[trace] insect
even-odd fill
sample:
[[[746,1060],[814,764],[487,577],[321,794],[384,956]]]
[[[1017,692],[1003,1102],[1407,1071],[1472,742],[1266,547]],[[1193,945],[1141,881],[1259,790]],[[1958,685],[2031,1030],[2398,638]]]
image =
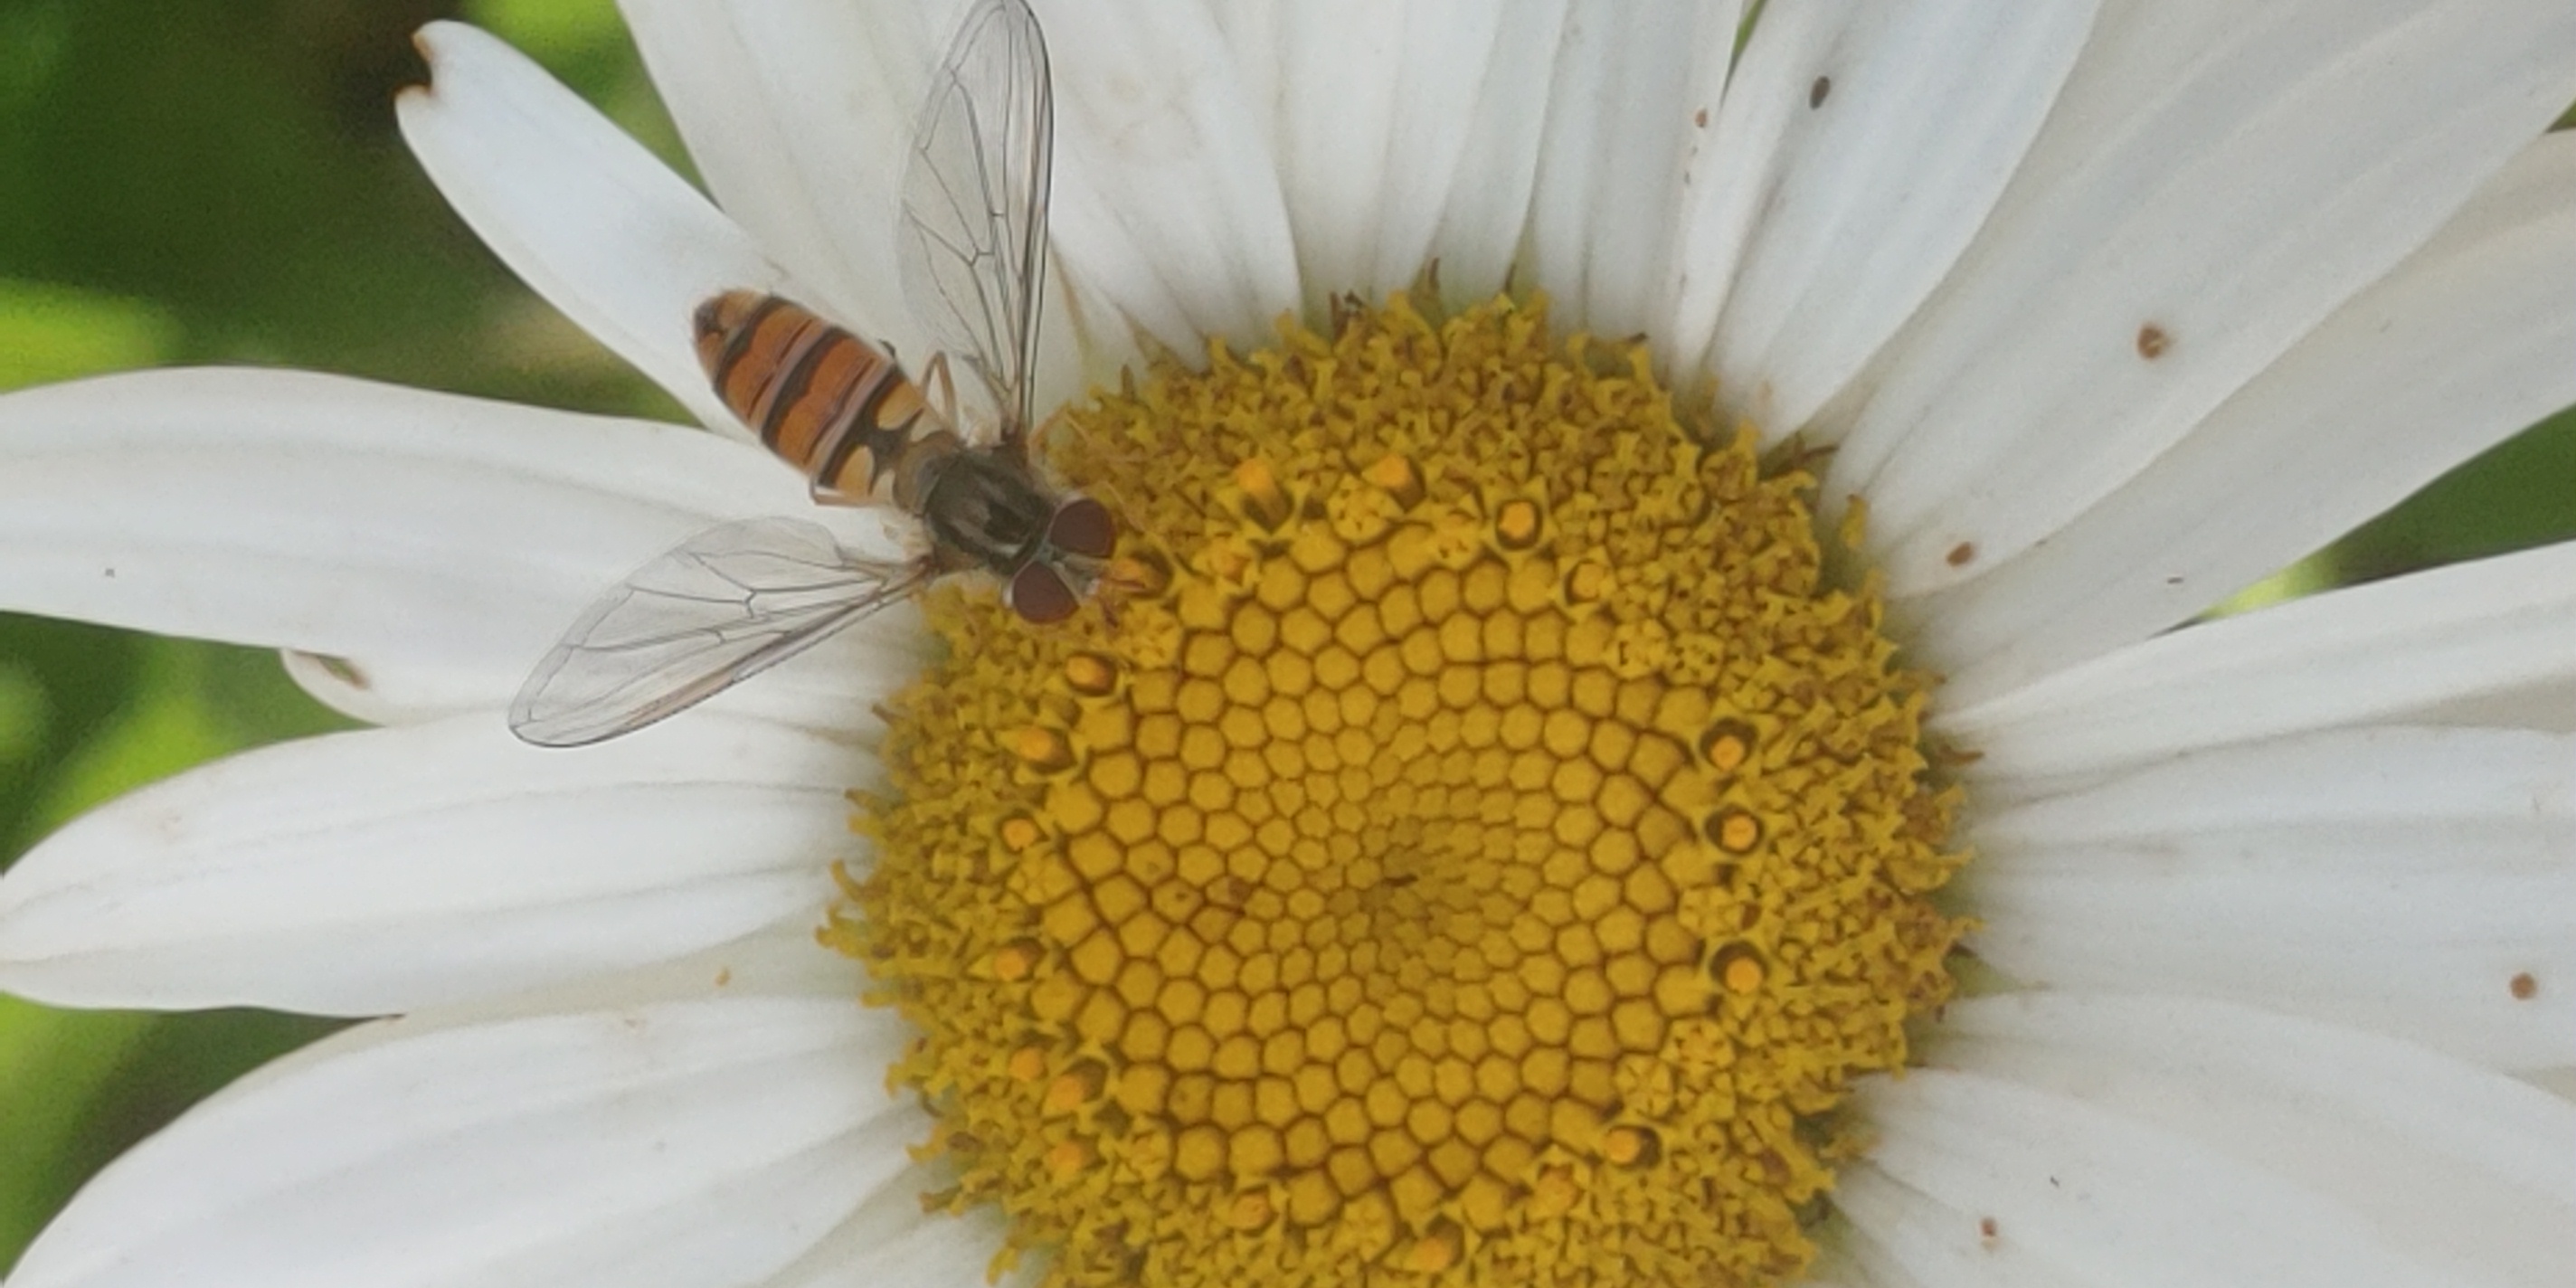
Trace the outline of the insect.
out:
[[[778,663],[945,574],[981,569],[1000,577],[1009,606],[1032,623],[1069,617],[1106,574],[1118,531],[1105,505],[1044,483],[1029,463],[1031,377],[1046,240],[1052,125],[1049,73],[1042,34],[1025,0],[976,0],[951,43],[918,121],[901,193],[900,260],[905,299],[941,348],[916,384],[889,351],[779,296],[731,290],[705,302],[693,317],[698,354],[720,399],[781,458],[805,471],[818,504],[894,506],[918,519],[927,551],[905,562],[865,558],[845,550],[821,524],[778,516],[743,520],[703,532],[645,566],[593,604],[533,672],[511,707],[511,729],[531,744],[571,747],[617,737],[686,709]]]

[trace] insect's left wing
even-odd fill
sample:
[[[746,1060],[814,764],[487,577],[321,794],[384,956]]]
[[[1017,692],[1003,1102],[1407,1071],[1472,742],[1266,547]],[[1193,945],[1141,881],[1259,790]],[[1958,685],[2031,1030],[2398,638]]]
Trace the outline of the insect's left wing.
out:
[[[899,599],[931,574],[927,565],[853,560],[820,525],[781,517],[734,522],[700,534],[639,570],[592,605],[528,679],[510,709],[510,726],[523,740],[543,746],[577,746],[616,737],[673,715],[813,645],[836,630]]]
[[[1028,428],[1036,319],[1043,282],[1052,144],[1051,85],[1042,32],[1024,0],[977,0],[961,25],[923,106],[903,184],[900,275],[908,304],[942,349],[979,379],[960,384],[962,418],[988,422],[961,429],[995,429],[1002,444],[1016,447]]]

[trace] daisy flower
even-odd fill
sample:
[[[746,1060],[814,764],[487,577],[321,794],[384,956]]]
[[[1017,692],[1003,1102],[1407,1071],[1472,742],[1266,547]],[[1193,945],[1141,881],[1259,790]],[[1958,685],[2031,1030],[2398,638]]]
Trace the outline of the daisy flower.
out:
[[[1035,368],[1051,469],[1116,508],[1145,581],[1060,627],[1028,627],[960,578],[663,724],[574,753],[514,742],[502,713],[566,622],[645,560],[720,522],[816,510],[707,382],[689,319],[724,291],[776,293],[921,355],[894,230],[916,113],[960,6],[626,3],[711,202],[499,41],[451,23],[421,33],[433,80],[400,103],[405,137],[458,211],[538,292],[695,412],[703,429],[573,415],[272,370],[141,372],[0,398],[0,605],[278,649],[309,691],[377,728],[253,751],[137,793],[67,827],[0,880],[0,989],[59,1006],[264,1006],[371,1020],[246,1077],[110,1167],[25,1254],[12,1288],[168,1283],[1374,1282],[2559,1284],[2576,1260],[2576,861],[2570,861],[2576,550],[2541,548],[2172,630],[2576,395],[2576,137],[2542,133],[2576,91],[2576,9],[2560,3],[1773,4],[1741,39],[1735,3],[1243,7],[1038,1],[1054,69],[1053,265]],[[862,509],[828,519],[851,551],[896,549],[905,520]]]

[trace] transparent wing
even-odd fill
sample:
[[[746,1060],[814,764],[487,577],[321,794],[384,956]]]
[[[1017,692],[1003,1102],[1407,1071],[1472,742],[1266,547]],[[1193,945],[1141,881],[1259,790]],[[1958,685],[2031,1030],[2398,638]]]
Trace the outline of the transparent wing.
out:
[[[900,598],[931,575],[928,565],[852,560],[819,525],[785,518],[761,518],[732,523],[700,534],[644,567],[592,605],[532,674],[511,706],[510,726],[524,741],[545,746],[577,746],[616,737],[675,714],[807,648],[837,630]]]
[[[923,106],[905,176],[899,244],[902,283],[908,304],[944,351],[978,378],[959,381],[960,429],[1016,447],[1028,424],[1036,319],[1043,279],[1052,136],[1051,86],[1042,32],[1024,0],[977,0],[961,25]]]

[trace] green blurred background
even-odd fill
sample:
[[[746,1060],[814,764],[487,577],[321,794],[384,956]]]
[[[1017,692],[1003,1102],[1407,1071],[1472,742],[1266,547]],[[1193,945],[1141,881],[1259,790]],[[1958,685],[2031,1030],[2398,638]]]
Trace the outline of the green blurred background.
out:
[[[141,365],[214,362],[283,364],[575,408],[677,417],[664,399],[523,290],[450,214],[400,146],[390,106],[394,91],[423,77],[408,33],[434,17],[462,17],[500,31],[677,164],[681,154],[607,0],[0,0],[0,390]],[[270,654],[0,614],[0,863],[85,808],[180,768],[247,746],[341,726],[287,682]],[[0,1273],[85,1177],[193,1101],[266,1058],[328,1030],[319,1022],[241,1010],[176,1016],[52,1011],[0,996]],[[2476,462],[2301,570],[2300,585],[2369,577],[2576,534],[2576,416],[2562,416]]]

